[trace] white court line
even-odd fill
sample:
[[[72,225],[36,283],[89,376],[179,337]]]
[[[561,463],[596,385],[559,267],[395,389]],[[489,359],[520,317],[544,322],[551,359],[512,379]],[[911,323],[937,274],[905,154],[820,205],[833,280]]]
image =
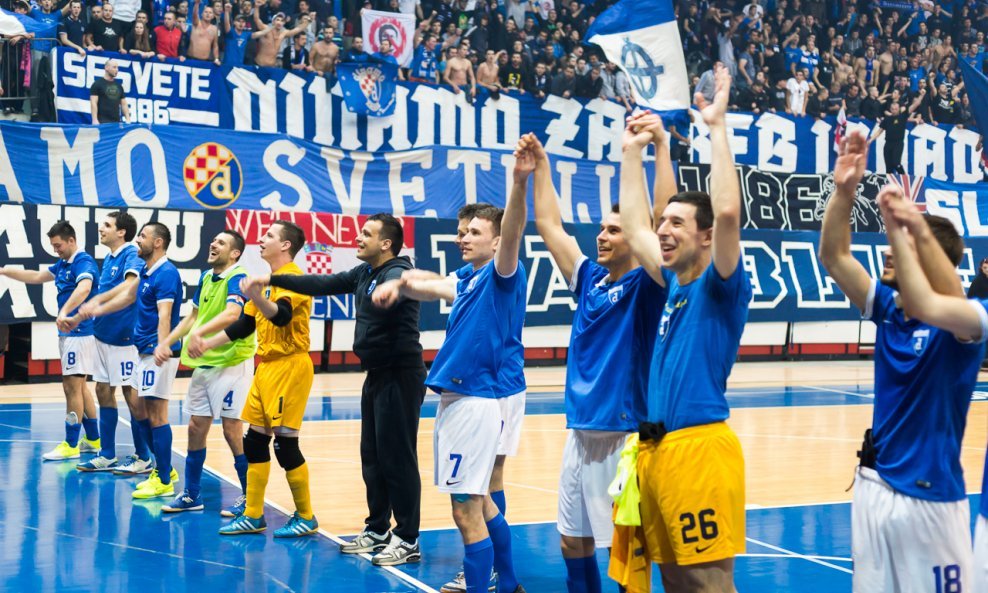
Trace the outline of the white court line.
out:
[[[401,580],[421,591],[428,593],[439,593],[438,591],[409,575],[393,567],[376,567],[390,573]],[[223,481],[239,489],[241,484],[209,465],[204,464],[203,469]],[[319,527],[318,533],[337,544],[341,546],[346,542],[338,536]],[[273,502],[266,497],[264,503],[288,517],[292,515],[286,508]],[[185,459],[186,455],[175,447],[172,447],[172,452]],[[368,553],[356,555],[370,562],[372,558]],[[120,417],[120,422],[130,427],[129,421]]]
[[[745,553],[743,554],[738,554],[737,557],[772,558],[795,558],[789,554],[782,554],[778,553],[774,554],[768,553]],[[808,555],[805,557],[819,560],[835,562],[853,562],[851,558],[836,557],[830,556],[824,556]]]
[[[804,555],[787,549],[760,541],[746,536],[746,540],[753,543],[776,551],[789,556],[802,559],[807,561],[849,574],[853,574],[852,570],[844,567],[838,566],[829,562],[817,559],[817,557]]]
[[[874,399],[874,393],[867,394],[857,393],[843,390],[807,385],[796,385],[792,387],[803,388],[826,392],[848,395],[868,399]]]
[[[0,427],[4,427],[31,432],[31,429],[26,427],[13,425],[9,424],[0,423]]]

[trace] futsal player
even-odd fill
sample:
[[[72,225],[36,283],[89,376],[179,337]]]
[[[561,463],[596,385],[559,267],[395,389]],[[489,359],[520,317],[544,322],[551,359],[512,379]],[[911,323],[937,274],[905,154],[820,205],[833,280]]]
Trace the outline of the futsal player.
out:
[[[273,435],[276,460],[285,471],[296,509],[289,521],[274,532],[274,537],[299,537],[315,533],[319,527],[312,510],[308,467],[299,447],[299,434],[314,375],[314,369],[310,356],[309,318],[312,306],[312,298],[274,286],[266,288],[257,278],[247,278],[242,285],[243,293],[249,300],[240,319],[225,330],[203,340],[203,350],[210,350],[231,341],[246,338],[257,331],[257,353],[260,359],[242,414],[243,421],[249,424],[243,447],[248,463],[246,504],[244,512],[218,531],[224,536],[263,532],[267,528],[263,514],[264,496],[270,472],[270,448]],[[292,222],[280,220],[273,223],[260,241],[260,255],[275,274],[303,274],[294,259],[305,243],[304,231]]]
[[[498,573],[497,591],[524,593],[514,573],[509,526],[488,493],[503,427],[509,421],[500,400],[525,391],[524,365],[513,362],[524,356],[521,340],[527,292],[526,273],[518,258],[526,219],[527,179],[536,166],[532,151],[516,150],[514,181],[505,210],[493,208],[477,211],[461,241],[461,250],[470,268],[460,268],[455,278],[424,278],[413,271],[403,273],[402,279],[379,286],[373,298],[377,305],[390,306],[401,296],[421,300],[443,299],[454,303],[447,324],[447,332],[425,384],[442,395],[434,432],[435,482],[440,491],[451,494],[453,517],[465,544],[464,573],[467,593],[487,592],[492,568]]]
[[[95,353],[95,341],[92,321],[71,328],[63,322],[98,291],[98,269],[95,260],[78,245],[74,228],[66,221],[59,221],[53,225],[47,233],[52,249],[59,260],[44,270],[27,270],[0,266],[0,275],[28,284],[41,284],[54,281],[56,286],[58,311],[56,322],[58,330],[63,390],[66,400],[65,439],[52,450],[42,455],[43,460],[61,460],[78,458],[82,452],[97,453],[101,447],[95,402],[86,385],[87,376],[93,374],[93,357]],[[80,438],[83,427],[86,435]]]
[[[92,304],[82,308],[72,321],[104,316],[123,310],[136,302],[135,326],[133,330],[133,341],[140,355],[131,381],[142,401],[149,421],[150,433],[143,436],[152,446],[155,458],[155,468],[147,479],[137,485],[132,497],[139,500],[174,495],[174,482],[179,479],[171,463],[172,430],[168,418],[168,406],[173,384],[178,368],[178,344],[172,351],[172,357],[160,365],[156,360],[154,354],[156,348],[179,323],[179,310],[184,288],[178,269],[166,256],[171,240],[170,230],[161,222],[149,222],[142,227],[137,238],[138,255],[145,261],[138,284],[131,284],[105,302]]]
[[[928,268],[935,265],[939,273],[955,273],[953,264],[942,253],[927,216],[922,216],[911,203],[903,199],[899,191],[881,193],[880,206],[885,219],[890,242],[895,253],[895,274],[905,312],[910,316],[965,341],[985,342],[988,338],[988,299],[965,299],[952,292],[941,293],[933,288]],[[983,476],[981,500],[975,529],[972,579],[961,583],[960,564],[948,559],[949,564],[939,566],[941,590],[988,591],[988,473],[988,456]],[[921,255],[924,250],[930,252],[926,263]],[[962,522],[960,509],[953,521]],[[924,591],[933,589],[926,578]],[[935,567],[929,576],[937,577]]]
[[[211,267],[203,272],[192,300],[193,310],[155,349],[155,361],[164,365],[172,356],[172,345],[182,342],[181,364],[194,369],[185,402],[188,415],[188,449],[185,468],[185,490],[170,503],[161,507],[164,512],[200,511],[205,507],[201,494],[201,478],[206,456],[207,437],[213,420],[221,417],[224,437],[234,457],[234,466],[242,488],[242,495],[233,506],[222,511],[223,516],[237,516],[243,512],[246,498],[247,460],[243,451],[243,424],[240,418],[254,372],[255,341],[253,335],[229,342],[207,351],[203,347],[204,339],[223,331],[241,317],[247,301],[239,285],[248,275],[238,262],[245,248],[245,239],[236,231],[228,229],[217,234],[210,244],[207,261]]]
[[[119,311],[94,320],[95,349],[93,378],[96,383],[96,394],[99,404],[101,447],[99,455],[77,465],[78,471],[89,472],[111,471],[120,475],[137,475],[150,473],[152,469],[151,451],[144,435],[151,430],[144,408],[131,382],[138,355],[133,343],[136,307],[131,305]],[[101,266],[99,293],[89,301],[96,304],[105,302],[120,292],[130,290],[139,283],[144,264],[132,242],[137,234],[137,221],[126,211],[115,211],[106,215],[99,228],[100,241],[109,251]],[[118,463],[115,438],[118,419],[118,413],[115,389],[120,387],[131,415],[131,430],[135,451],[123,464]]]
[[[595,549],[610,548],[613,534],[612,501],[607,489],[617,472],[617,465],[628,434],[646,418],[648,374],[666,286],[660,267],[649,269],[640,266],[623,234],[618,205],[603,216],[596,240],[597,250],[595,263],[583,254],[575,238],[564,230],[548,159],[536,136],[529,134],[521,140],[535,154],[535,224],[560,271],[578,297],[568,351],[565,390],[565,405],[568,433],[560,472],[557,528],[561,535],[561,548],[567,571],[567,586],[569,593],[601,593],[602,587]],[[667,135],[658,116],[643,112],[628,123],[651,132],[656,154],[656,178],[654,211],[660,215],[669,197],[676,193]]]
[[[391,566],[421,561],[419,541],[421,486],[417,453],[417,438],[421,406],[425,393],[425,373],[419,329],[419,302],[405,298],[388,309],[376,308],[371,299],[376,286],[401,278],[402,272],[414,268],[411,259],[399,255],[404,243],[404,232],[400,221],[390,214],[382,213],[367,217],[356,240],[358,257],[363,263],[352,269],[328,275],[276,275],[258,278],[259,282],[306,295],[354,294],[356,319],[353,349],[366,373],[361,395],[361,427],[360,448],[362,471],[369,513],[363,531],[351,541],[340,546],[343,553],[376,553],[372,560],[375,565]],[[391,530],[392,512],[396,526]]]
[[[938,318],[928,316],[926,303],[901,291],[905,276],[900,274],[900,258],[918,259],[921,272],[908,265],[909,276],[924,276],[936,292],[963,300],[964,294],[955,268],[963,256],[963,242],[950,221],[934,215],[911,223],[917,256],[906,246],[911,238],[893,223],[887,225],[891,247],[881,279],[873,279],[851,252],[850,216],[867,160],[867,143],[862,134],[853,131],[843,142],[834,170],[835,190],[827,204],[821,232],[820,257],[827,271],[854,305],[876,325],[874,424],[866,436],[854,488],[852,508],[852,556],[855,566],[853,585],[854,592],[877,591],[897,592],[977,590],[972,587],[969,510],[959,458],[965,422],[984,347],[966,340],[981,334],[952,327],[938,328]],[[892,190],[886,187],[880,194],[887,203]]]
[[[744,462],[739,440],[725,422],[730,414],[725,395],[727,379],[736,357],[753,290],[741,263],[740,232],[741,204],[737,174],[728,142],[725,120],[731,82],[727,69],[719,65],[715,70],[715,92],[712,104],[699,95],[693,98],[710,132],[711,148],[710,195],[698,191],[673,194],[658,221],[657,235],[650,224],[641,152],[654,139],[651,132],[631,122],[625,132],[620,184],[621,225],[632,252],[646,270],[662,269],[669,295],[662,314],[649,375],[647,422],[641,424],[637,469],[641,496],[641,519],[650,560],[659,563],[665,591],[706,591],[733,592],[734,556],[745,549]]]

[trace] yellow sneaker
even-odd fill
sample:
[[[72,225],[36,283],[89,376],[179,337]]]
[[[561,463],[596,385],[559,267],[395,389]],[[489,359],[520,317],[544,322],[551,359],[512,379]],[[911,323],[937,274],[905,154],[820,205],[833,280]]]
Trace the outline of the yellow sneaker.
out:
[[[101,449],[101,442],[99,438],[92,440],[86,439],[85,437],[81,437],[79,443],[79,449],[81,453],[98,453]]]
[[[42,455],[44,461],[53,460],[62,460],[80,458],[80,450],[78,446],[72,448],[67,442],[63,441],[52,450]]]
[[[174,483],[163,484],[159,478],[156,472],[152,472],[151,477],[140,485],[142,486],[133,492],[132,497],[135,499],[147,499],[161,497],[166,497],[175,496]]]
[[[151,472],[148,478],[141,482],[136,485],[136,489],[141,489],[145,487],[150,484],[152,479],[156,480],[160,482],[157,469],[155,467]],[[177,471],[172,467],[170,474],[171,482],[175,483],[179,481],[179,477]]]

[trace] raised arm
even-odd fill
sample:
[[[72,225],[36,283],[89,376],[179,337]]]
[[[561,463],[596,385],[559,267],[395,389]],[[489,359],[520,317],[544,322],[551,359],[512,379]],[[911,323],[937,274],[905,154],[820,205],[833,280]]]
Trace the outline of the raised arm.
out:
[[[630,247],[633,254],[652,279],[663,286],[661,245],[651,222],[642,156],[642,152],[652,139],[651,132],[629,122],[623,134],[623,151],[619,190],[619,201],[622,232]]]
[[[715,95],[712,103],[708,103],[701,94],[696,94],[694,100],[704,121],[709,128],[712,147],[710,193],[714,219],[711,250],[713,263],[722,278],[727,278],[733,275],[740,261],[740,233],[741,205],[739,181],[728,139],[725,117],[729,100],[731,77],[726,67],[720,66],[715,71]]]
[[[41,284],[55,280],[54,276],[48,269],[40,270],[32,270],[20,269],[9,267],[0,267],[0,276],[5,276],[14,280],[27,284]]]
[[[357,278],[357,271],[363,268],[353,268],[353,269],[333,274],[319,275],[315,274],[297,275],[275,275],[259,277],[256,280],[264,285],[279,287],[301,294],[313,296],[334,295],[351,293],[356,290]]]
[[[656,229],[670,198],[678,192],[678,188],[672,163],[670,151],[669,135],[664,128],[661,117],[649,114],[637,118],[638,122],[644,125],[644,129],[652,133],[652,141],[655,152],[655,178],[653,186],[652,226]],[[686,138],[679,135],[680,141],[687,143]]]
[[[406,270],[400,279],[388,281],[376,287],[372,296],[375,306],[382,308],[391,308],[402,296],[417,301],[433,301],[442,299],[451,302],[455,299],[457,281],[456,277],[442,277],[437,274],[424,273],[420,270]]]
[[[850,221],[858,185],[863,177],[867,160],[868,143],[860,131],[854,130],[841,141],[839,156],[835,164],[834,173],[835,190],[828,200],[825,211],[821,230],[819,254],[820,260],[828,273],[859,310],[864,311],[872,280],[865,269],[851,254],[851,236]]]
[[[223,24],[224,33],[229,34],[231,27],[231,17],[232,5],[228,2],[224,3]]]
[[[520,141],[514,154],[515,162],[513,173],[513,182],[502,218],[500,238],[495,255],[495,266],[497,273],[503,277],[509,277],[514,274],[517,269],[521,243],[527,218],[527,200],[528,178],[535,169],[536,159],[532,150]]]
[[[572,280],[575,264],[583,255],[575,238],[568,234],[563,226],[558,200],[558,196],[552,182],[550,162],[541,144],[533,134],[525,135],[519,142],[519,146],[524,142],[535,157],[534,188],[534,204],[536,227],[566,281]]]
[[[193,26],[198,26],[200,21],[199,15],[200,9],[200,4],[201,4],[200,0],[195,0],[192,11]]]

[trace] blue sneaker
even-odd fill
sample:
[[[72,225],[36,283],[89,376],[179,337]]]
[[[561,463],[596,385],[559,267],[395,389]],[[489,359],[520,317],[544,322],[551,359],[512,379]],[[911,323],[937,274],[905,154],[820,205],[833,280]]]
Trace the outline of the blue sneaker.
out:
[[[300,537],[316,533],[318,529],[318,523],[315,517],[309,520],[304,519],[296,511],[285,525],[274,532],[274,537],[279,538],[287,538]]]
[[[245,515],[241,515],[235,518],[232,522],[224,526],[219,529],[219,534],[224,535],[236,535],[256,533],[260,533],[266,530],[266,523],[263,516],[256,519],[251,518]]]
[[[201,494],[196,494],[193,498],[187,488],[182,494],[178,496],[171,502],[163,506],[162,510],[167,513],[176,513],[186,511],[196,511],[203,510],[204,506]]]
[[[234,504],[221,510],[220,515],[226,517],[237,517],[243,514],[246,508],[246,496],[242,494],[238,498]]]

